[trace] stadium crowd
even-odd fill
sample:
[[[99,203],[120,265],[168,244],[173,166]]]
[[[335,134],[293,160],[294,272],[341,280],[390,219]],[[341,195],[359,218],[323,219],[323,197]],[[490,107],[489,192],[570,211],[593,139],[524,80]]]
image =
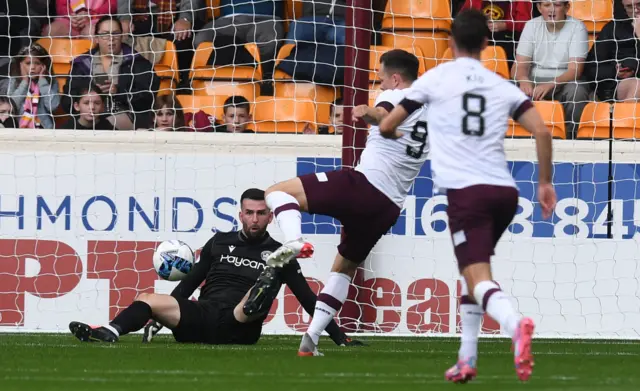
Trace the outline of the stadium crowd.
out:
[[[0,20],[0,122],[7,128],[244,132],[342,133],[342,87],[344,83],[344,63],[346,0],[19,0],[3,3],[4,15]],[[552,100],[562,104],[567,138],[575,138],[585,105],[592,101],[637,101],[640,95],[640,0],[508,1],[465,0],[373,0],[372,49],[396,47],[415,52],[427,70],[443,59],[447,39],[446,30],[452,16],[463,9],[477,8],[489,16],[492,34],[491,47],[508,68],[505,74],[535,101]],[[591,20],[571,17],[577,4],[605,14],[589,13]],[[419,6],[430,8],[406,16],[394,10]],[[291,127],[278,126],[278,122],[295,122]],[[371,75],[371,90],[375,92],[375,73]],[[420,25],[420,20],[432,18],[430,25]],[[263,122],[277,123],[270,127],[260,127]],[[409,18],[409,29],[400,22]],[[436,52],[427,47],[435,42]]]

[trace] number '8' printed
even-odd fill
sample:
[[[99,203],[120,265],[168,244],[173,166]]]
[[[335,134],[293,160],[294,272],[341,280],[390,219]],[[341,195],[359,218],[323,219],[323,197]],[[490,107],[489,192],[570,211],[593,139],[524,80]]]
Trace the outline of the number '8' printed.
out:
[[[411,157],[419,160],[422,156],[426,145],[428,132],[427,127],[427,123],[424,121],[417,121],[413,128],[413,130],[410,134],[411,139],[421,143],[419,147],[413,147],[409,144],[406,148],[406,154]]]
[[[463,94],[463,109],[466,114],[462,120],[462,131],[465,135],[476,136],[483,136],[485,129],[484,117],[481,115],[484,113],[486,100],[483,96],[470,93]]]

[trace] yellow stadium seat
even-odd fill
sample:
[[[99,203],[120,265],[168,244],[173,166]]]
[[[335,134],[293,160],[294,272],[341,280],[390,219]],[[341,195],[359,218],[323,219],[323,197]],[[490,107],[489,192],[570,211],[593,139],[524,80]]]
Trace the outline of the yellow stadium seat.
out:
[[[293,78],[286,73],[276,68],[285,58],[289,56],[294,48],[295,48],[295,44],[284,44],[278,52],[275,63],[275,68],[273,76],[274,80],[290,80]]]
[[[419,47],[422,51],[426,69],[428,70],[434,67],[438,64],[438,60],[442,58],[448,47],[449,38],[447,32],[416,31],[414,32],[406,31],[408,32],[382,32],[381,37],[381,45],[397,48],[404,48]]]
[[[451,24],[451,8],[449,0],[388,0],[387,3],[382,23],[382,29],[396,31],[435,30],[440,30],[449,31]]]
[[[613,0],[572,0],[569,15],[584,22],[588,32],[593,33],[599,32],[606,23],[613,19],[613,8],[614,10]]]
[[[486,68],[496,73],[505,78],[509,79],[509,69],[505,51],[501,46],[488,46],[481,54],[481,61]],[[453,56],[452,49],[448,47],[441,61],[442,62],[452,61]]]
[[[254,101],[256,96],[260,96],[260,85],[256,82],[238,82],[207,80],[192,80],[192,87],[194,94],[203,96],[210,95],[226,95],[224,96],[239,95],[243,96],[250,101]]]
[[[610,135],[610,104],[602,102],[591,102],[586,105],[582,114],[577,134],[577,139],[608,139]]]
[[[300,18],[302,16],[303,0],[286,0],[285,15],[286,20],[292,20]]]
[[[41,38],[36,42],[40,45],[48,52],[51,57],[52,61],[53,74],[60,75],[66,75],[70,74],[71,64],[74,58],[89,51],[92,47],[92,41],[87,39],[63,38]]]
[[[154,70],[160,81],[160,89],[158,92],[159,95],[168,95],[173,93],[173,89],[176,87],[180,80],[176,49],[174,44],[171,40],[167,40],[164,53],[161,60],[154,65]]]
[[[291,98],[258,97],[254,106],[253,115],[257,132],[264,133],[303,133],[304,127],[310,127],[313,131],[317,133],[317,121],[315,105],[307,101],[301,101]],[[325,118],[324,121],[329,121]]]
[[[229,97],[224,95],[201,96],[193,95],[176,95],[177,100],[183,108],[183,113],[194,113],[201,110],[210,115],[213,115],[220,122],[224,114],[224,101]]]
[[[377,46],[370,46],[370,57],[369,61],[370,77],[369,76],[370,83],[374,84],[379,81],[377,72],[379,71],[380,67],[380,59],[383,54],[390,50],[395,49],[392,47],[379,45]],[[415,46],[411,47],[403,48],[398,48],[406,51],[412,53],[418,57],[419,63],[418,75],[421,75],[428,70],[427,69],[424,59],[424,56],[420,47]]]
[[[308,82],[276,81],[274,84],[274,94],[276,98],[294,98],[300,101],[312,102],[315,105],[319,122],[318,126],[328,126],[329,123],[321,122],[329,119],[331,105],[340,94],[338,88],[320,85]]]
[[[546,125],[552,132],[553,137],[559,139],[566,139],[566,134],[563,106],[557,101],[537,101],[533,103],[540,113]],[[509,119],[509,124],[506,136],[516,138],[532,138],[532,135],[513,120]]]
[[[640,116],[640,103],[624,102],[614,103],[613,118],[613,135],[615,139],[623,139],[630,140],[640,139],[640,120],[638,119]]]
[[[260,57],[257,45],[253,43],[243,45],[256,61],[258,67],[239,65],[230,65],[217,67],[207,64],[209,58],[214,49],[212,42],[203,42],[196,49],[191,68],[190,77],[195,80],[205,80],[244,81],[259,81],[262,77],[262,72],[260,64]]]

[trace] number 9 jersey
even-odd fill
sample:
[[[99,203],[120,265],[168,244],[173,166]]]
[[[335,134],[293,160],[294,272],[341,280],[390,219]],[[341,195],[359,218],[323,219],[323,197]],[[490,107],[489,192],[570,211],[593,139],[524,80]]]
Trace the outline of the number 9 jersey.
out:
[[[406,100],[400,103],[409,113],[414,109],[419,110],[426,104],[430,132],[429,136],[431,167],[435,187],[439,190],[460,189],[476,185],[488,185],[517,187],[508,167],[504,149],[504,138],[507,128],[509,115],[515,120],[532,106],[530,99],[513,84],[483,66],[480,61],[465,56],[432,69],[415,81],[406,93]]]
[[[402,208],[410,188],[427,158],[428,147],[427,142],[427,135],[426,108],[422,106],[412,113],[396,130],[403,136],[395,140],[381,137],[378,126],[372,125],[370,129],[365,148],[361,156],[360,162],[355,169],[365,175],[368,181],[397,205]],[[409,89],[384,90],[376,99],[375,107],[381,107],[389,112],[406,97],[406,93]]]

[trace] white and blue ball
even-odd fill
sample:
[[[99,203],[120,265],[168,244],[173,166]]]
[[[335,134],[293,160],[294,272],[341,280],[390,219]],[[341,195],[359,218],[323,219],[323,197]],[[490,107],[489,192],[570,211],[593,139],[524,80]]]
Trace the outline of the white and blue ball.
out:
[[[153,256],[153,261],[155,270],[162,279],[170,281],[176,281],[181,280],[189,273],[193,266],[195,259],[193,250],[184,242],[177,240],[169,240],[161,243],[156,249]]]

